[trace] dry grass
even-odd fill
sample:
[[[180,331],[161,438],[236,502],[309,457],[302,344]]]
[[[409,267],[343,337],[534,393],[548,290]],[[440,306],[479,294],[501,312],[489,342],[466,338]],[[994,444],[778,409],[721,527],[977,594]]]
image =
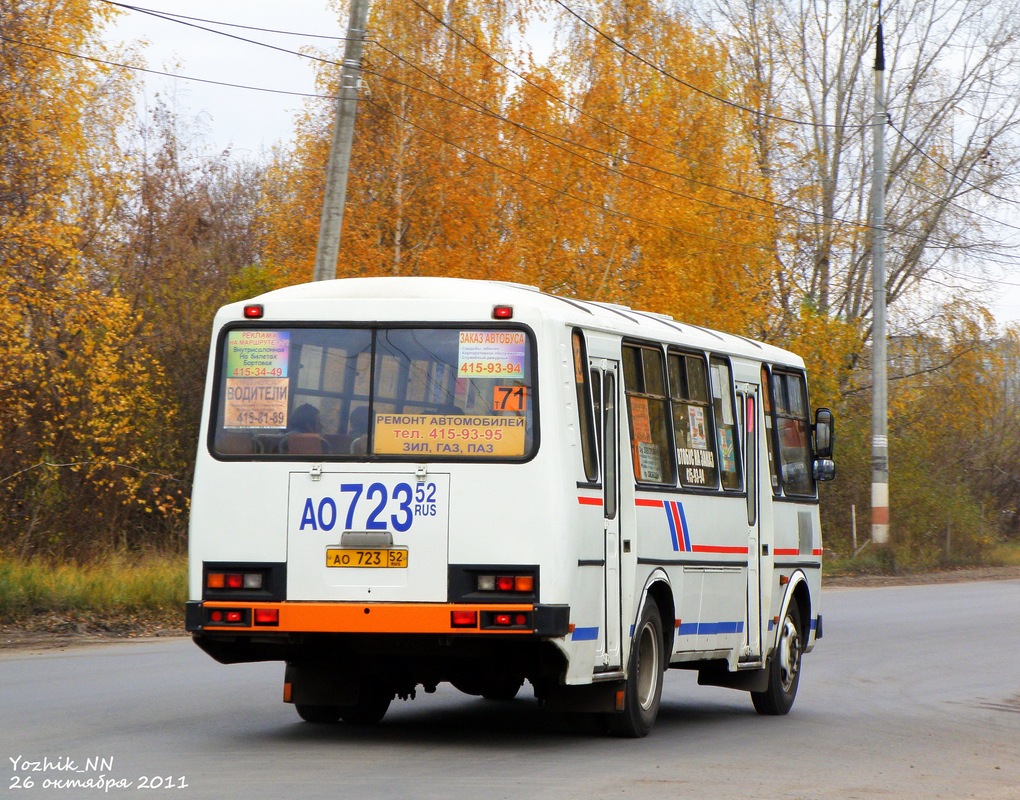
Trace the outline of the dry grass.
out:
[[[68,615],[79,617],[119,615],[150,617],[154,615],[181,614],[187,594],[187,562],[183,556],[142,555],[118,554],[89,565],[17,561],[0,557],[0,613],[5,621],[20,620],[33,616]]]

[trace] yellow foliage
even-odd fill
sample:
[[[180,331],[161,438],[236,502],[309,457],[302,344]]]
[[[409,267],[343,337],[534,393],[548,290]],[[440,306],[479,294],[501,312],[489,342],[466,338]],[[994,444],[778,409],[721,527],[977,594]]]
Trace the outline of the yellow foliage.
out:
[[[619,302],[742,333],[751,331],[771,300],[771,216],[749,197],[761,189],[751,149],[739,139],[734,110],[689,88],[726,95],[724,55],[710,47],[678,17],[645,0],[598,6],[598,24],[663,66],[660,72],[629,58],[590,31],[574,30],[567,46],[546,68],[515,60],[508,28],[528,3],[471,1],[414,4],[383,0],[373,3],[369,29],[386,32],[385,47],[367,45],[365,65],[366,92],[359,106],[337,276],[427,274],[528,282],[555,293]],[[280,281],[307,280],[311,276],[334,109],[324,104],[301,119],[293,152],[277,161],[266,196],[267,260],[278,267]],[[337,91],[338,70],[325,66],[319,78],[323,90]],[[515,79],[493,59],[518,64],[520,79]]]
[[[813,405],[835,407],[840,405],[845,387],[843,383],[847,378],[853,365],[860,355],[863,347],[858,329],[845,321],[822,314],[804,304],[789,340],[785,345],[804,358],[811,380],[811,396]]]
[[[163,370],[146,344],[140,317],[122,298],[90,289],[90,276],[104,270],[103,255],[94,243],[117,203],[126,178],[109,167],[120,162],[117,142],[118,126],[130,108],[129,78],[93,61],[70,57],[59,52],[98,53],[99,31],[113,7],[84,0],[17,1],[0,6],[0,104],[5,122],[0,128],[0,357],[5,376],[0,385],[0,507],[0,540],[24,555],[57,545],[65,534],[96,529],[95,520],[105,518],[110,537],[119,537],[129,517],[120,512],[153,481],[167,437],[161,433],[174,424],[176,409],[165,399]],[[168,516],[181,513],[185,505],[175,487],[157,498]],[[79,538],[70,547],[84,553],[97,543]]]

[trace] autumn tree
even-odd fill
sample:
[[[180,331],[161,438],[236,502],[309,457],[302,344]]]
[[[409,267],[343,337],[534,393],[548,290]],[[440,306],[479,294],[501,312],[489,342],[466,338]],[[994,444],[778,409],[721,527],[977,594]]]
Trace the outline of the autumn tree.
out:
[[[0,349],[6,377],[0,387],[0,515],[0,548],[7,554],[57,553],[85,557],[101,548],[133,543],[139,528],[156,527],[185,508],[183,492],[165,480],[159,452],[152,450],[150,437],[159,427],[173,424],[175,409],[163,399],[163,368],[145,341],[146,327],[123,297],[95,289],[94,278],[110,269],[99,244],[128,184],[116,134],[130,107],[130,82],[124,74],[88,58],[101,54],[98,34],[112,10],[83,0],[13,0],[0,7],[0,103],[5,119],[0,134]]]
[[[395,2],[380,1],[372,4],[339,264],[338,276],[439,274],[490,277],[499,252],[497,201],[500,176],[488,163],[498,148],[500,129],[493,119],[505,96],[506,74],[494,60],[507,54],[507,30],[517,2]],[[334,108],[325,102],[310,109],[298,127],[294,150],[271,173],[278,180],[267,217],[272,235],[266,257],[294,280],[310,278]],[[323,92],[336,93],[339,77],[338,60],[321,68],[319,79]]]
[[[753,0],[721,0],[711,6],[692,2],[743,79],[744,103],[756,110],[750,134],[771,192],[786,209],[774,244],[783,268],[776,276],[776,291],[792,318],[800,298],[805,296],[818,311],[858,326],[866,336],[870,330],[872,233],[869,228],[872,104],[878,7],[870,3],[810,2],[794,5]],[[948,3],[892,2],[883,9],[887,124],[887,296],[893,319],[913,326],[900,300],[916,297],[929,279],[964,271],[977,281],[986,276],[987,259],[998,251],[1003,228],[995,223],[997,206],[1013,191],[1020,168],[1020,97],[996,88],[1020,78],[1020,23],[1011,7],[988,0],[952,0]]]
[[[260,255],[264,238],[258,211],[262,196],[265,166],[260,161],[238,160],[229,151],[211,151],[188,118],[184,118],[163,98],[155,97],[146,117],[138,120],[123,158],[131,167],[134,191],[123,201],[116,217],[117,236],[108,238],[104,256],[108,268],[93,278],[97,288],[121,295],[136,313],[143,313],[149,330],[148,339],[162,364],[173,365],[165,377],[171,405],[179,411],[178,423],[165,443],[175,454],[167,469],[188,483],[201,410],[212,318],[217,308],[237,294],[256,294],[263,263]]]
[[[767,313],[769,303],[769,206],[747,142],[739,136],[738,112],[731,99],[735,88],[727,76],[724,52],[706,44],[688,20],[666,5],[648,0],[629,0],[563,16],[568,42],[553,63],[570,92],[570,109],[562,135],[570,155],[561,161],[578,171],[569,192],[585,201],[569,205],[577,226],[563,280],[569,292],[673,314],[680,319],[743,333],[752,331],[755,319]]]
[[[907,1],[882,4],[827,2],[792,4],[754,0],[722,0],[709,4],[693,1],[686,5],[727,54],[732,70],[741,75],[742,104],[756,112],[746,118],[762,176],[776,202],[774,293],[782,313],[772,321],[773,335],[815,359],[828,351],[828,372],[815,372],[838,391],[826,393],[853,426],[854,436],[839,439],[852,455],[831,495],[839,497],[852,482],[861,509],[868,508],[869,435],[870,361],[873,231],[870,224],[874,68],[879,8],[883,13],[886,101],[886,287],[892,343],[925,341],[933,367],[923,387],[902,378],[890,387],[890,398],[912,400],[890,404],[890,448],[893,519],[913,556],[925,559],[933,534],[922,505],[979,504],[987,490],[970,479],[977,461],[962,469],[958,456],[963,440],[951,447],[942,434],[955,428],[963,407],[947,404],[950,388],[968,380],[984,388],[1002,383],[1003,375],[989,376],[986,362],[972,363],[969,380],[957,353],[984,352],[1002,336],[972,302],[977,288],[994,276],[995,264],[1011,260],[1002,243],[1012,229],[1002,208],[1013,202],[1019,165],[1020,99],[998,89],[1020,75],[1020,25],[1012,8],[991,1],[931,3]],[[988,417],[972,419],[967,442],[1007,455],[981,432]],[[918,425],[917,410],[929,412],[925,424]],[[1003,511],[1015,503],[1005,489]],[[955,381],[926,394],[939,381]]]
[[[734,133],[722,52],[704,47],[684,19],[647,0],[602,6],[591,20],[567,19],[568,43],[544,66],[518,50],[525,3],[417,2],[410,4],[373,3],[338,274],[440,274],[524,281],[558,293],[622,302],[745,333],[769,301],[769,211],[751,149]],[[274,168],[267,260],[295,279],[309,276],[333,109],[325,104],[312,109],[299,127],[295,150]],[[321,70],[323,89],[335,92],[338,71],[334,65]],[[648,54],[637,59],[630,48]]]
[[[946,563],[978,563],[999,534],[1004,511],[1017,509],[1017,449],[1009,434],[1016,429],[1016,360],[1018,351],[1014,334],[1002,338],[992,317],[977,305],[954,302],[944,306],[938,320],[925,331],[892,338],[889,350],[889,390],[891,458],[895,480],[891,482],[891,505],[896,511],[896,530],[891,544],[897,565],[907,568],[929,568]],[[840,478],[823,492],[822,503],[827,526],[826,543],[831,551],[847,557],[851,550],[850,526],[853,506],[857,508],[860,529],[859,543],[866,541],[866,513],[870,503],[870,364],[864,362],[854,372],[859,388],[845,396],[839,436]]]

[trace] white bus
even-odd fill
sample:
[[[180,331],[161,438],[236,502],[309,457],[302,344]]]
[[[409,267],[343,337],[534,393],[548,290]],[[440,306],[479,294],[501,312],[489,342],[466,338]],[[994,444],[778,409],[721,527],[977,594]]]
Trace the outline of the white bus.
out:
[[[191,511],[188,629],[203,650],[222,663],[285,661],[284,697],[305,721],[368,724],[380,721],[392,701],[446,681],[465,692],[493,699],[513,699],[526,680],[547,708],[601,713],[612,732],[643,737],[654,724],[667,668],[697,669],[701,683],[747,690],[760,713],[788,713],[799,686],[801,658],[823,634],[819,606],[822,546],[815,481],[832,478],[832,415],[824,408],[810,419],[803,361],[776,347],[619,306],[551,296],[524,285],[440,278],[368,278],[318,282],[286,288],[222,308],[215,319]]]

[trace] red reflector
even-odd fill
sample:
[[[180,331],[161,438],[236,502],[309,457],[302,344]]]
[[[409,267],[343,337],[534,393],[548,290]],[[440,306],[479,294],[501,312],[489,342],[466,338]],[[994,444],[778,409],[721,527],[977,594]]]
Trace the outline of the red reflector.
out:
[[[262,305],[258,304],[244,305],[243,314],[246,319],[261,319],[264,314],[264,309]]]
[[[243,574],[237,573],[231,573],[225,575],[225,587],[231,589],[241,589],[243,586]]]
[[[513,318],[513,310],[512,306],[506,305],[498,305],[493,308],[492,315],[493,319],[508,320]]]
[[[223,621],[223,614],[220,610],[215,610],[210,613],[210,621],[215,622],[219,622]]]
[[[451,612],[451,627],[477,627],[478,623],[478,616],[477,611],[455,610]]]
[[[254,623],[257,625],[279,625],[279,609],[255,609],[254,614]]]
[[[242,613],[239,611],[226,611],[226,621],[229,623],[238,623],[242,621]]]
[[[494,624],[501,626],[507,626],[511,625],[511,615],[504,613],[499,613],[494,615]]]
[[[496,589],[499,591],[514,591],[515,579],[513,576],[498,576],[496,579]]]
[[[514,620],[515,624],[521,626],[527,624],[527,618],[526,614],[521,613],[516,615]]]

